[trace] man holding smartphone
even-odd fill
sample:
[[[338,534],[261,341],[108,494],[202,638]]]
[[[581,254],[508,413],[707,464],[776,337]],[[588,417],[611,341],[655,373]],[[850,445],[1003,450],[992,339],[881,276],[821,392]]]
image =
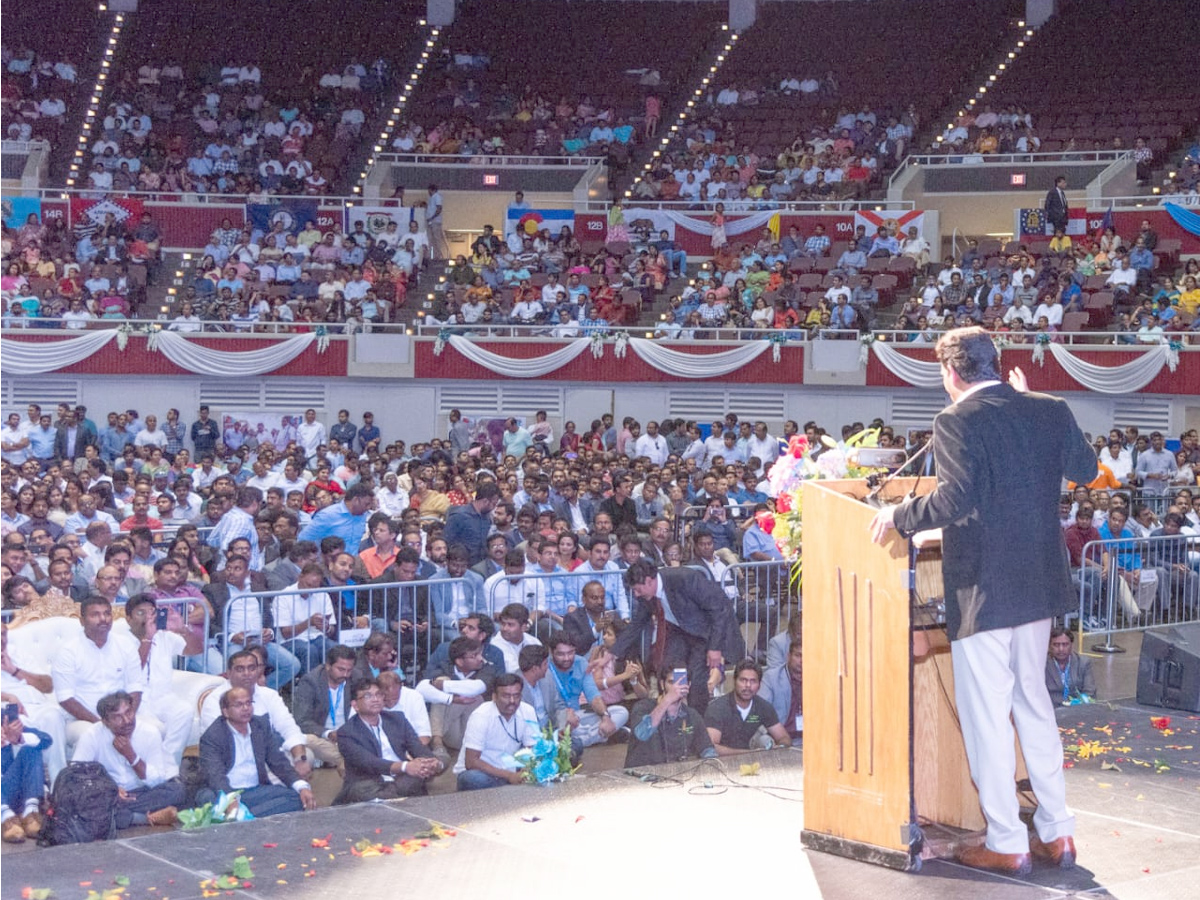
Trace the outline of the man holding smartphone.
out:
[[[176,656],[199,653],[204,643],[199,635],[185,626],[180,610],[186,604],[159,606],[152,596],[144,593],[133,596],[125,605],[126,617],[129,627],[129,635],[117,634],[116,639],[126,641],[135,647],[141,665],[139,683],[142,695],[142,712],[153,716],[163,725],[165,750],[179,762],[189,739],[194,714],[190,706],[172,690],[172,673]]]
[[[635,704],[631,713],[632,737],[626,756],[625,768],[695,759],[715,758],[717,754],[706,728],[703,714],[688,704],[687,699],[691,689],[686,668],[663,668],[659,674],[660,690],[657,700],[643,699]],[[699,686],[706,693],[705,684]]]

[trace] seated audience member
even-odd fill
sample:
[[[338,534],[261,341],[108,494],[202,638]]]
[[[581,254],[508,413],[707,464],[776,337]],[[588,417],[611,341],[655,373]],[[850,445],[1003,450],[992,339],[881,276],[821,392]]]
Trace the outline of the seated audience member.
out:
[[[427,782],[444,771],[446,765],[428,750],[403,714],[384,709],[384,691],[377,679],[365,679],[355,684],[353,702],[356,713],[337,732],[338,748],[345,761],[345,782],[334,803],[339,804],[392,799],[427,793]]]
[[[116,828],[123,829],[138,825],[173,826],[178,820],[178,809],[186,801],[186,791],[179,777],[179,767],[167,752],[156,728],[137,719],[138,696],[123,691],[116,691],[100,698],[96,705],[98,718],[79,738],[72,758],[74,762],[96,762],[102,765],[120,791],[115,812]]]
[[[593,676],[588,670],[587,660],[578,655],[570,637],[564,631],[556,631],[547,642],[551,660],[548,674],[566,710],[565,723],[572,728],[572,738],[577,738],[579,747],[583,748],[607,741],[625,725],[629,717],[629,711],[620,705],[609,705],[601,695]],[[581,697],[588,705],[587,709],[581,709]]]
[[[206,785],[196,793],[196,802],[202,804],[215,801],[219,792],[241,791],[240,801],[256,818],[316,808],[309,782],[302,779],[281,747],[282,737],[272,728],[268,717],[255,715],[253,699],[245,688],[230,688],[220,698],[221,716],[206,729],[200,739],[200,763]],[[269,781],[272,773],[282,783],[276,784]]]
[[[548,673],[550,662],[550,651],[543,645],[532,645],[521,650],[519,657],[522,682],[522,700],[534,710],[539,729],[564,727],[566,723],[566,708],[561,695]]]
[[[630,715],[632,734],[624,765],[630,767],[717,757],[717,752],[711,742],[702,713],[686,704],[690,687],[686,677],[674,679],[672,669],[665,669],[659,674],[660,692],[657,700],[643,699],[635,704]]]
[[[292,681],[300,669],[299,660],[276,641],[274,628],[266,627],[263,617],[263,602],[251,593],[253,589],[249,556],[231,552],[226,558],[220,579],[204,586],[203,592],[211,604],[217,621],[228,625],[224,632],[227,652],[234,653],[252,645],[264,646],[271,671],[267,677],[268,686],[276,690]]]
[[[542,643],[539,639],[526,631],[530,616],[528,608],[520,603],[513,602],[505,605],[497,617],[498,631],[491,639],[490,643],[502,652],[505,663],[504,670],[511,675],[519,672],[519,652],[523,647]],[[520,552],[513,550],[510,555]],[[522,556],[522,573],[524,564]],[[506,569],[509,562],[506,558]],[[515,560],[512,567],[516,566]]]
[[[587,581],[581,589],[582,604],[577,606],[563,617],[563,630],[573,644],[578,655],[587,654],[597,642],[601,641],[604,630],[615,618],[615,612],[608,609],[604,586],[598,581]]]
[[[30,670],[19,653],[11,653],[8,645],[9,627],[7,623],[0,623],[0,703],[18,703],[24,710],[21,714],[28,728],[34,728],[47,734],[50,739],[42,749],[46,775],[51,785],[66,763],[66,743],[64,715],[55,701],[51,675]]]
[[[504,673],[497,677],[494,686],[494,700],[484,703],[472,713],[463,736],[463,744],[454,768],[458,790],[477,790],[524,782],[523,772],[513,763],[513,754],[523,747],[531,747],[539,737],[534,710],[522,701],[522,679],[518,674]]]
[[[226,675],[230,688],[242,688],[248,691],[253,702],[254,716],[266,716],[273,730],[283,738],[283,748],[292,758],[292,763],[303,778],[311,773],[312,766],[307,759],[307,747],[303,733],[279,693],[259,682],[264,672],[265,649],[260,645],[252,648],[235,652],[229,657]],[[219,688],[208,693],[201,706],[200,715],[200,727],[203,732],[220,717],[220,699],[226,691]]]
[[[785,662],[780,666],[766,669],[763,676],[761,696],[771,704],[794,745],[799,745],[803,735],[802,686],[803,654],[801,639],[797,637],[792,639]]]
[[[1046,686],[1054,703],[1068,705],[1072,699],[1088,700],[1094,697],[1096,692],[1096,683],[1090,659],[1081,656],[1074,650],[1071,632],[1062,627],[1055,627],[1051,633],[1045,673]]]
[[[91,725],[100,721],[97,704],[103,697],[119,692],[128,692],[134,696],[134,706],[141,701],[142,664],[137,651],[131,643],[113,638],[111,634],[113,622],[112,607],[107,599],[94,594],[84,600],[81,606],[82,634],[62,647],[54,657],[51,673],[56,697],[66,717],[66,736],[69,744],[75,744]]]
[[[340,775],[345,775],[345,765],[338,748],[338,731],[347,721],[352,712],[350,682],[357,658],[354,649],[335,644],[328,652],[324,663],[303,676],[295,685],[292,705],[295,718],[313,755],[324,764],[335,767]]]
[[[430,668],[425,679],[418,683],[416,690],[430,707],[431,748],[435,754],[448,756],[447,748],[454,750],[460,749],[468,720],[475,710],[481,706],[492,692],[494,683],[500,672],[484,660],[482,644],[476,638],[460,637],[450,643],[447,658],[436,668]]]
[[[202,639],[194,632],[186,628],[177,608],[164,607],[167,628],[158,628],[158,605],[149,594],[138,594],[125,604],[125,613],[129,628],[128,634],[118,635],[115,639],[126,641],[134,648],[140,663],[138,684],[141,695],[140,712],[153,714],[163,725],[165,748],[178,764],[189,739],[195,712],[193,706],[177,695],[172,683],[175,658],[202,647]]]
[[[459,636],[473,638],[481,642],[484,661],[492,666],[497,673],[505,671],[505,657],[501,650],[490,642],[495,632],[495,622],[486,614],[481,612],[471,614],[458,620],[458,628]],[[430,656],[425,672],[427,678],[429,672],[449,659],[449,652],[452,642],[446,641],[439,645]]]
[[[751,659],[744,659],[735,667],[733,692],[712,700],[704,716],[709,737],[719,755],[732,755],[749,750],[769,749],[774,746],[790,746],[790,738],[770,703],[758,696],[762,678],[762,668]]]
[[[272,611],[277,637],[284,648],[299,660],[301,675],[319,665],[334,644],[333,638],[337,629],[337,619],[330,595],[322,589],[325,574],[320,564],[314,562],[305,565],[295,582],[272,600]]]
[[[2,766],[0,778],[0,839],[8,843],[21,843],[27,838],[36,839],[42,830],[40,804],[46,789],[44,753],[51,745],[52,739],[48,734],[31,727],[26,727],[19,716],[5,717],[0,727],[0,762]],[[2,699],[5,704],[17,704],[17,699],[5,694]]]
[[[416,732],[421,743],[428,747],[433,742],[428,708],[418,692],[406,686],[395,670],[383,671],[376,678],[384,694],[384,709],[393,712],[402,713]]]

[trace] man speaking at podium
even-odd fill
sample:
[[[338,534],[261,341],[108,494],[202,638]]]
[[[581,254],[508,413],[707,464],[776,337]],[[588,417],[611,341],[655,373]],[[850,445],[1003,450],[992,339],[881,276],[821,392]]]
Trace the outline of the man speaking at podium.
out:
[[[1016,368],[1005,385],[997,372],[998,354],[988,333],[977,326],[947,332],[936,345],[944,386],[953,403],[935,419],[933,444],[939,484],[931,493],[880,510],[870,526],[874,541],[882,543],[893,526],[904,538],[925,529],[943,529],[943,571],[948,635],[951,641],[956,701],[970,770],[987,824],[986,844],[961,850],[958,859],[967,865],[1015,874],[1030,872],[1032,855],[1065,868],[1075,864],[1074,819],[1066,806],[1062,748],[1052,706],[1044,684],[1045,660],[1052,618],[1068,610],[1072,594],[1066,548],[1056,509],[1063,478],[1086,484],[1097,475],[1096,457],[1063,400],[1027,391],[1024,374]],[[1012,722],[1016,725],[1038,807],[1033,819],[1037,834],[1031,836],[1020,819],[1015,786],[1016,763]],[[1032,465],[1012,466],[1016,459],[1028,459]]]

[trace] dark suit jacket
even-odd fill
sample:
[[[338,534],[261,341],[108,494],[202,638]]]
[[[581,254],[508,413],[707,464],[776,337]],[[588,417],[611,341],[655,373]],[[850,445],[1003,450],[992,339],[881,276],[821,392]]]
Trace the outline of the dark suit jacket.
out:
[[[659,568],[668,603],[682,631],[704,639],[709,650],[721,650],[727,660],[740,659],[744,653],[744,645],[738,629],[732,603],[721,588],[702,571],[688,568]],[[633,658],[639,655],[643,637],[648,647],[652,630],[653,614],[649,604],[637,602],[628,626],[618,637],[612,651],[617,658]]]
[[[381,776],[389,774],[392,763],[382,757],[382,748],[371,728],[355,715],[338,732],[338,748],[345,762],[345,776],[343,790],[358,781],[380,782]],[[406,757],[429,757],[433,755],[421,742],[414,729],[402,713],[384,710],[381,714],[381,727],[394,751],[402,760]]]
[[[295,685],[293,692],[293,715],[303,734],[323,736],[329,712],[329,692],[325,665],[321,665],[303,676]],[[351,711],[351,685],[349,681],[342,687],[344,715],[348,721]]]
[[[400,586],[371,590],[365,595],[360,593],[360,611],[363,596],[368,597],[370,602],[370,615],[374,617],[384,616],[389,623],[403,619],[416,623],[429,622],[430,616],[429,589],[426,584],[411,586]],[[400,581],[395,563],[367,584],[385,584]],[[418,571],[417,580],[423,580],[423,575]]]
[[[232,791],[227,775],[235,760],[234,741],[230,728],[223,716],[213,722],[199,739],[199,758],[207,787],[215,791]],[[273,773],[286,785],[290,787],[300,778],[287,755],[281,748],[282,738],[271,726],[269,719],[266,715],[253,717],[250,724],[252,746],[258,770],[259,785],[269,784],[268,771]]]
[[[948,634],[959,640],[981,631],[1010,627],[1059,615],[1071,607],[1072,595],[1066,546],[1056,509],[1063,477],[1084,484],[1096,478],[1096,456],[1064,401],[1044,394],[1018,392],[1004,383],[982,389],[943,411],[934,421],[934,448],[939,484],[931,494],[903,502],[895,512],[895,526],[905,538],[922,529],[943,528],[943,570]]]
[[[1044,210],[1048,221],[1054,226],[1065,228],[1069,220],[1069,211],[1065,191],[1061,195],[1056,187],[1052,187],[1047,193],[1044,202]]]
[[[568,638],[575,647],[578,655],[586,656],[594,644],[596,639],[593,632],[591,620],[584,606],[578,606],[563,617],[562,627]]]
[[[578,496],[577,503],[589,529],[592,527],[596,506],[591,500],[582,496]],[[569,523],[574,522],[566,500],[560,500],[551,503],[556,517],[564,519]]]
[[[99,448],[98,439],[94,431],[81,424],[77,426],[74,450],[74,455],[68,458],[73,460],[84,457],[85,453],[84,448],[89,445]],[[55,458],[61,460],[68,459],[67,452],[67,429],[60,425],[57,429],[54,448]]]

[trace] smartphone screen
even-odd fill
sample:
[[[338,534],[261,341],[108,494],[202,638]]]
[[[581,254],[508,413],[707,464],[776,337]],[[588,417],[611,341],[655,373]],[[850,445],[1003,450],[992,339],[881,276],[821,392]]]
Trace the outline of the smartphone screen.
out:
[[[672,682],[678,684],[688,684],[688,674],[686,668],[675,668],[672,672]]]
[[[169,610],[165,607],[161,607],[156,610],[156,628],[163,631],[167,630],[167,623]]]

